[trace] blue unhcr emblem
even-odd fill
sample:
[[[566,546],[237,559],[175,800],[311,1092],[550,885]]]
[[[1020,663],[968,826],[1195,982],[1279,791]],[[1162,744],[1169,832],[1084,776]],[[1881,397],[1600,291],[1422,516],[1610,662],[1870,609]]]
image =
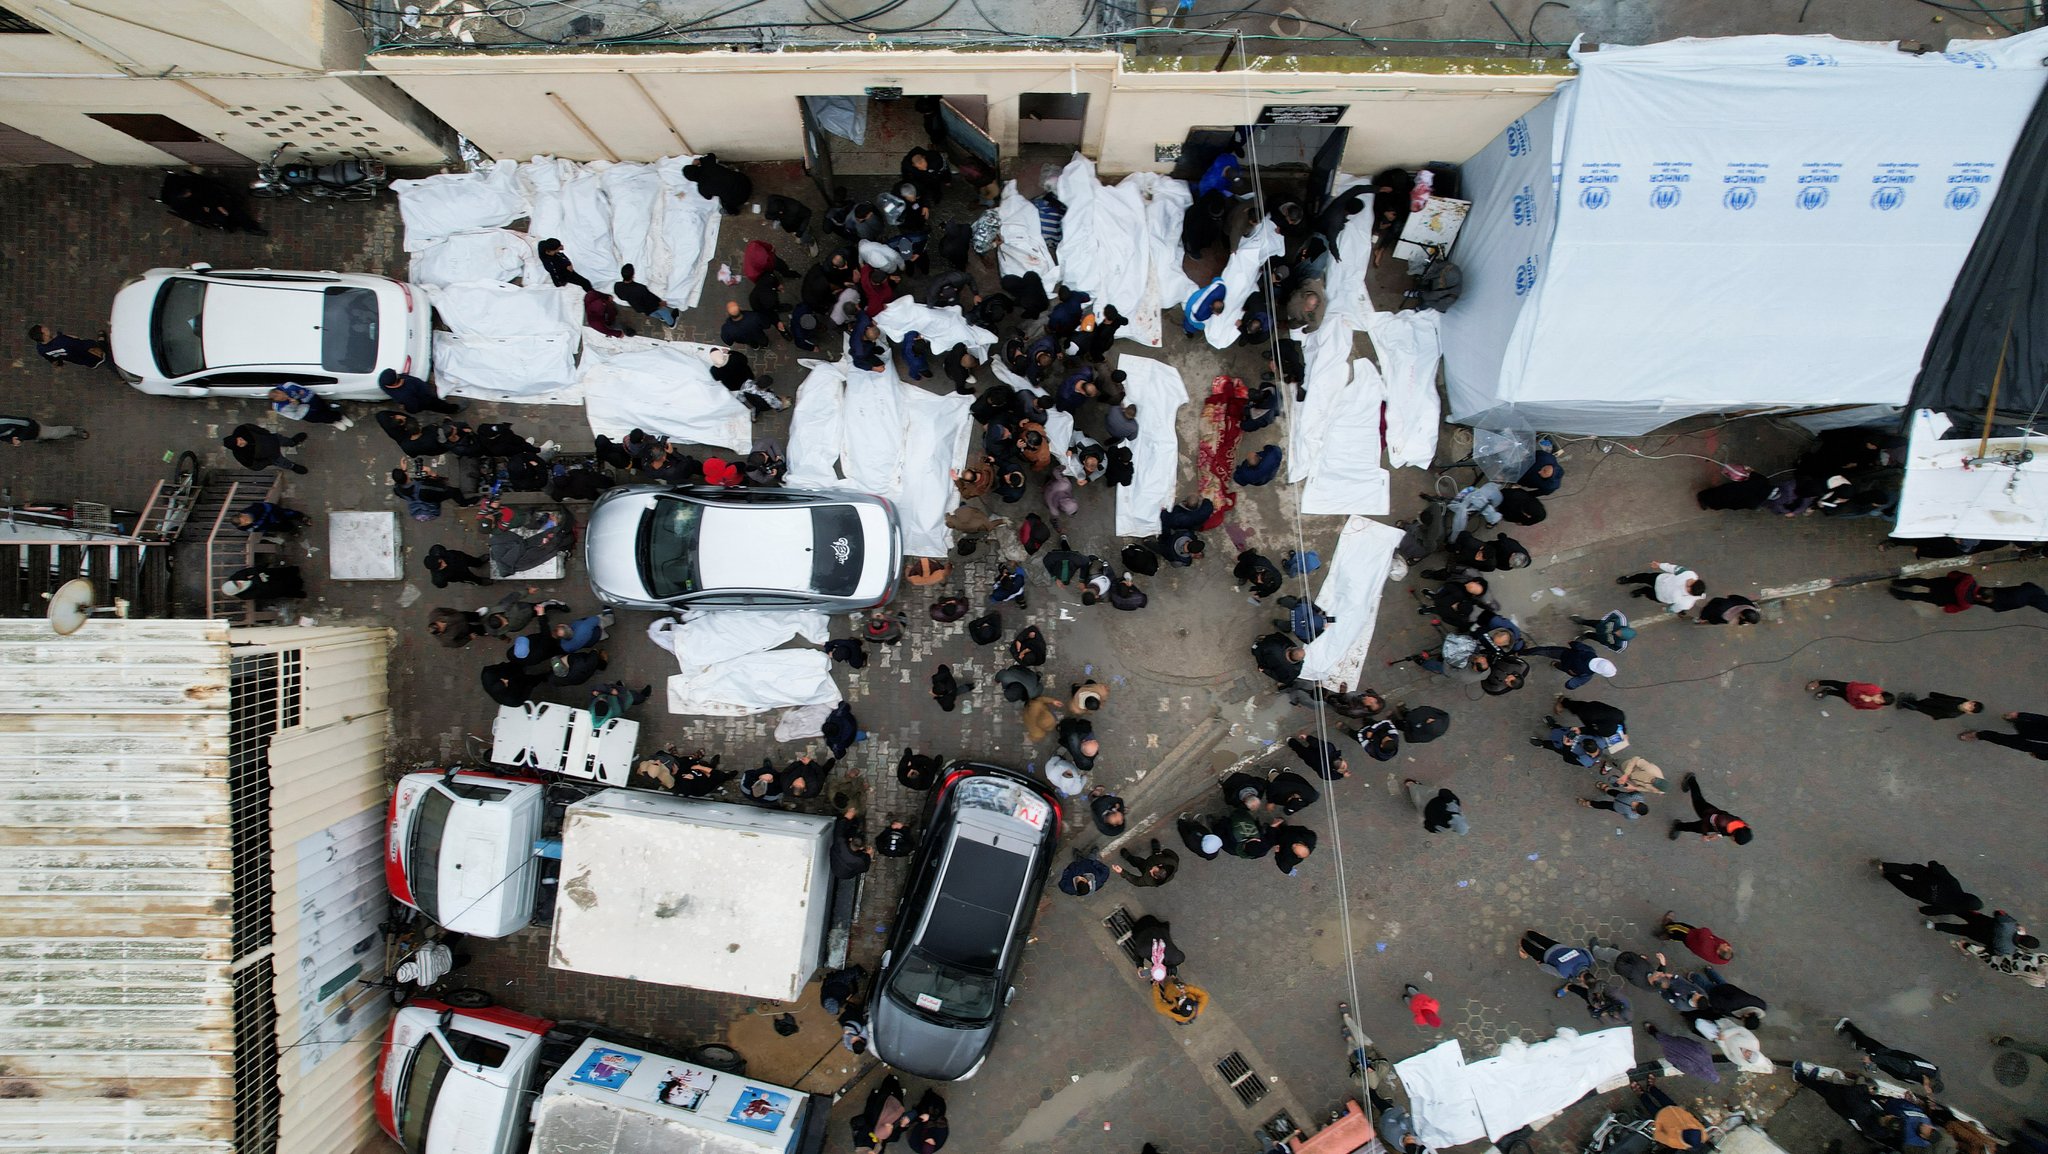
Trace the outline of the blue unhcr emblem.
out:
[[[1585,209],[1598,211],[1608,205],[1610,198],[1610,194],[1607,186],[1595,185],[1586,187],[1581,193],[1580,202]]]
[[[1523,261],[1517,268],[1515,276],[1515,291],[1517,296],[1524,296],[1534,287],[1536,276],[1536,259],[1533,255]]]
[[[1879,211],[1889,212],[1902,207],[1905,199],[1905,189],[1895,185],[1886,185],[1877,189],[1873,194],[1871,201],[1872,207]]]
[[[1530,149],[1530,142],[1526,118],[1521,118],[1510,124],[1506,130],[1507,148],[1510,156],[1517,157],[1525,155]]]
[[[1954,211],[1965,211],[1975,207],[1980,200],[1980,192],[1977,186],[1963,185],[1950,188],[1945,200],[1946,206]]]
[[[1816,210],[1822,207],[1827,203],[1829,196],[1828,188],[1822,186],[1815,185],[1802,188],[1796,200],[1798,207],[1804,210]]]
[[[1739,185],[1728,189],[1724,196],[1724,207],[1734,211],[1742,211],[1753,207],[1757,200],[1757,194],[1753,186]]]
[[[1681,199],[1681,189],[1674,184],[1659,184],[1653,191],[1651,198],[1652,206],[1659,209],[1668,209],[1677,205]]]

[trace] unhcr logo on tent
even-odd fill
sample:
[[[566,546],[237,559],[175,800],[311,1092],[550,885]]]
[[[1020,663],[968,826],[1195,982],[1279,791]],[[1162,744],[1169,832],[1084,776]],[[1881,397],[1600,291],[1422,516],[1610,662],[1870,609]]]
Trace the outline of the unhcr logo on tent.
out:
[[[1580,201],[1583,208],[1596,211],[1607,206],[1610,201],[1610,192],[1606,186],[1589,186],[1582,190]]]
[[[1650,201],[1653,207],[1660,209],[1669,209],[1679,204],[1682,198],[1682,191],[1676,184],[1659,184],[1653,190]]]
[[[1515,225],[1526,227],[1534,224],[1536,217],[1536,204],[1532,186],[1525,185],[1512,197],[1512,214]]]
[[[1537,261],[1534,255],[1528,257],[1517,267],[1515,275],[1515,292],[1517,296],[1524,296],[1533,288],[1536,280]]]
[[[1950,210],[1965,211],[1975,207],[1979,203],[1980,193],[1977,187],[1966,185],[1951,187],[1945,199],[1945,204]]]
[[[1796,201],[1799,208],[1810,211],[1819,209],[1827,203],[1830,194],[1826,187],[1817,185],[1809,185],[1801,189]]]
[[[1521,118],[1510,124],[1506,130],[1507,151],[1511,157],[1520,157],[1530,152],[1530,140],[1526,118]]]
[[[1874,209],[1884,212],[1893,211],[1903,206],[1906,198],[1906,189],[1896,185],[1885,185],[1878,188],[1873,194],[1871,204]]]

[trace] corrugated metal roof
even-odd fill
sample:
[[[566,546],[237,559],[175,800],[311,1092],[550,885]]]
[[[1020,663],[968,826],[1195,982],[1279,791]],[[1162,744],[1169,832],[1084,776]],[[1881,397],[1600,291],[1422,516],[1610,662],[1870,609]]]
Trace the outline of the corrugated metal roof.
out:
[[[0,620],[0,813],[0,1032],[0,1147],[50,1151],[233,1150],[234,1135],[228,755],[229,631],[220,621],[93,621],[71,637],[57,637],[44,620]]]

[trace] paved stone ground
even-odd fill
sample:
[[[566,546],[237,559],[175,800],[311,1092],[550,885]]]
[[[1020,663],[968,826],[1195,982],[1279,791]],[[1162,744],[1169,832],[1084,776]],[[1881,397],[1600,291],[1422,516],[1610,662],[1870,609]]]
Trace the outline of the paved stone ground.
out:
[[[1151,1012],[1110,951],[1100,920],[1118,903],[1173,919],[1194,981],[1209,989],[1252,1066],[1313,1117],[1346,1095],[1334,1003],[1348,999],[1390,1058],[1457,1036],[1471,1057],[1585,1018],[1511,948],[1524,926],[1567,939],[1594,932],[1638,945],[1666,906],[1719,927],[1743,952],[1727,974],[1774,1003],[1764,1042],[1773,1056],[1847,1060],[1827,1026],[1846,1012],[1884,1039],[1945,1063],[1955,1103],[2004,1123],[2039,1104],[1996,1086],[1984,1037],[2030,1019],[2035,993],[1953,954],[1863,864],[1873,856],[1944,858],[1992,904],[2021,908],[2044,887],[2038,771],[2017,753],[1956,743],[1954,726],[1904,714],[1853,715],[1797,691],[1809,676],[1870,676],[1892,687],[1981,694],[1994,710],[2039,708],[2039,620],[2031,614],[1949,618],[1855,587],[1787,601],[1753,631],[1657,623],[1623,657],[1616,685],[1586,690],[1631,711],[1637,750],[1677,777],[1696,769],[1713,798],[1753,818],[1762,833],[1748,848],[1658,837],[1677,800],[1630,828],[1570,805],[1588,783],[1528,746],[1558,679],[1546,671],[1520,696],[1483,700],[1380,661],[1421,648],[1431,632],[1404,592],[1390,590],[1368,671],[1386,691],[1453,711],[1451,737],[1337,784],[1305,818],[1324,846],[1293,880],[1262,864],[1187,862],[1173,886],[1050,903],[1038,921],[1003,1039],[979,1078],[950,1091],[959,1149],[1128,1149],[1152,1139],[1169,1151],[1241,1151],[1269,1110],[1234,1106],[1189,1033]],[[1715,470],[1685,453],[1775,467],[1797,452],[1798,434],[1766,421],[1629,441],[1650,460],[1582,441],[1564,445],[1570,477],[1548,523],[1518,532],[1538,564],[1497,584],[1504,603],[1543,641],[1561,636],[1562,615],[1618,605],[1612,577],[1666,557],[1698,564],[1717,590],[1758,591],[1897,567],[1877,523],[1700,514],[1690,496]],[[1145,581],[1153,607],[1132,616],[1080,605],[1035,572],[1028,613],[1004,612],[1009,631],[1035,621],[1052,639],[1046,682],[1056,691],[1090,671],[1113,685],[1098,781],[1121,789],[1212,715],[1232,725],[1210,768],[1285,760],[1278,742],[1311,720],[1265,691],[1242,649],[1271,617],[1231,587],[1220,533],[1205,563]],[[97,331],[119,280],[142,267],[186,262],[395,271],[402,263],[392,205],[265,205],[271,238],[200,236],[150,203],[153,174],[53,170],[0,173],[0,290],[19,330],[38,318],[80,334]],[[919,810],[890,772],[902,747],[1032,765],[1041,759],[989,682],[1004,661],[924,615],[931,598],[958,590],[979,598],[997,561],[984,547],[944,587],[907,592],[908,637],[841,681],[869,733],[827,789],[854,792],[875,820]],[[141,397],[109,374],[47,369],[23,345],[6,370],[7,409],[91,426],[88,444],[23,448],[0,457],[0,479],[16,497],[139,503],[178,449],[226,464],[218,437],[257,406]],[[302,547],[314,595],[299,609],[317,619],[394,624],[395,771],[456,756],[492,715],[474,681],[487,649],[447,652],[422,635],[429,608],[495,599],[499,590],[431,590],[411,559],[404,583],[327,583],[318,535]],[[518,1007],[687,1042],[714,1038],[752,1006],[737,999],[547,971],[537,932],[481,949],[470,976]],[[388,508],[383,476],[397,456],[366,420],[348,434],[314,430],[287,498],[312,512]],[[647,739],[722,750],[730,768],[795,757],[757,721],[705,721],[643,710]],[[1467,839],[1426,836],[1398,791],[1409,774],[1459,790],[1475,825]],[[1277,485],[1245,496],[1232,519],[1269,553],[1294,545],[1293,495]],[[574,450],[590,443],[579,410],[478,405],[471,419],[505,419]],[[1166,350],[1197,399],[1216,372],[1255,372],[1249,354],[1189,346],[1170,332]],[[853,947],[857,958],[878,955],[900,877],[888,861],[872,873]],[[672,669],[626,613],[608,646],[617,674],[638,685]],[[1444,1000],[1447,1029],[1418,1035],[1395,999],[1412,979]],[[453,515],[404,529],[409,554],[438,542],[478,550],[482,537]],[[1067,528],[1080,547],[1112,551],[1107,498],[1092,493]],[[925,682],[938,659],[980,684],[956,714],[940,713]],[[1719,1100],[1746,1106],[1783,1093],[1783,1078],[1725,1082]],[[714,283],[678,335],[708,338],[725,296]],[[759,218],[728,218],[719,254],[733,266]],[[1430,477],[1408,470],[1394,478],[1396,512],[1412,512]],[[591,601],[576,568],[540,590],[585,609]],[[781,346],[754,361],[792,389],[801,372]],[[1588,1123],[1574,1116],[1542,1136],[1560,1150]],[[1327,553],[1336,523],[1316,517],[1303,540]],[[2032,563],[1988,570],[1998,582],[2041,577]],[[1192,453],[1198,405],[1184,411],[1180,443]],[[763,191],[797,180],[783,169],[759,174]],[[1676,1021],[1639,1001],[1637,1020]]]

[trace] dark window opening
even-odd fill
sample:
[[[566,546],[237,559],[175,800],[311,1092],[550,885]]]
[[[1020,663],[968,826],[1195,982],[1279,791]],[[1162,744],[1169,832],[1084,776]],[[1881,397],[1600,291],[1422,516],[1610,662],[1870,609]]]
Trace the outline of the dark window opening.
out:
[[[264,956],[235,972],[233,988],[235,1148],[240,1154],[270,1154],[277,1149],[281,1096],[277,1073],[279,1051],[272,960]]]
[[[47,30],[4,8],[0,8],[0,34],[47,34]]]
[[[158,149],[192,165],[249,166],[252,161],[215,140],[167,116],[145,113],[102,113],[87,115],[92,119],[134,139]]]

